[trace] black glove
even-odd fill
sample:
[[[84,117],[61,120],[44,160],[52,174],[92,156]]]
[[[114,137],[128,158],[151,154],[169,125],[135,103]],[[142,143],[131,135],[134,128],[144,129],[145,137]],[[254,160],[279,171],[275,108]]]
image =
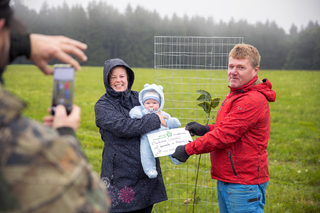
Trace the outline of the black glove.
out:
[[[185,145],[181,145],[177,147],[176,148],[175,152],[172,155],[173,158],[175,158],[181,162],[186,162],[186,160],[190,157],[185,150]]]
[[[197,135],[198,136],[202,136],[208,132],[210,130],[208,125],[202,125],[196,122],[191,122],[186,125],[185,130],[186,130],[190,132],[191,136]]]

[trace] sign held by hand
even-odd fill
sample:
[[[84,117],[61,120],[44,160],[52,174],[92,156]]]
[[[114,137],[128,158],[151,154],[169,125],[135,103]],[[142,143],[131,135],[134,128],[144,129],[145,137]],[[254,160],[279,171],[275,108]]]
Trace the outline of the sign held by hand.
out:
[[[189,132],[183,128],[177,128],[175,129],[171,129],[158,132],[149,134],[147,135],[154,157],[158,157],[165,156],[173,154],[177,146],[182,145],[184,145],[191,141],[193,141],[191,137]]]

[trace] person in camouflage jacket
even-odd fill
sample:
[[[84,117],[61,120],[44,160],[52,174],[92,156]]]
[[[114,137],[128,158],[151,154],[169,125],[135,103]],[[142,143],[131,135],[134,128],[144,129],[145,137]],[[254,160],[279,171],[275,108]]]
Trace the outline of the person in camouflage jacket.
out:
[[[47,127],[37,122],[21,116],[22,110],[26,107],[25,103],[5,90],[0,82],[0,212],[104,212],[109,212],[110,200],[104,186],[92,169],[73,131],[78,128],[80,120],[80,108],[75,105],[72,113],[68,117],[63,106],[58,106],[55,117],[51,116],[46,119],[46,124],[55,128]],[[71,63],[69,53],[76,49],[80,56],[85,54],[72,43],[66,44],[71,48],[62,48],[65,43],[59,41],[62,37],[46,37],[39,34],[39,38],[45,38],[48,42],[37,44],[33,43],[29,45],[30,59],[37,64],[45,65],[41,70],[47,72],[47,62],[54,57],[66,63]],[[10,30],[14,25],[19,26],[12,16],[12,11],[9,5],[9,0],[0,0],[0,80],[9,60],[9,51],[10,41],[9,36]],[[55,54],[51,53],[53,44],[60,44],[55,46]],[[64,36],[63,41],[75,41]]]
[[[25,103],[10,94],[0,86],[0,161],[1,163],[0,174],[1,185],[0,190],[0,197],[1,201],[0,212],[6,211],[17,212],[108,212],[108,204],[109,200],[106,195],[105,188],[99,177],[94,173],[81,148],[79,141],[76,139],[74,131],[69,127],[63,127],[56,130],[46,127],[39,123],[28,119],[21,116],[21,110],[25,108]]]

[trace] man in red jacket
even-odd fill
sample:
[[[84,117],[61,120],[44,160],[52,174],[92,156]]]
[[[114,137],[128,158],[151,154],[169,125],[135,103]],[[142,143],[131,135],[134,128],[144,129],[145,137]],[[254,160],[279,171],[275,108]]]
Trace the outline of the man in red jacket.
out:
[[[213,179],[217,179],[217,189],[219,208],[219,212],[263,212],[264,206],[266,202],[265,194],[269,179],[268,170],[267,148],[270,131],[270,114],[268,102],[275,102],[276,94],[272,89],[272,84],[266,79],[260,80],[257,75],[259,70],[260,56],[256,48],[247,44],[238,44],[229,52],[228,77],[230,91],[226,98],[221,105],[218,112],[216,123],[209,125],[202,125],[195,122],[191,122],[186,125],[186,129],[193,135],[202,136],[184,146],[178,146],[172,156],[180,161],[184,162],[188,159],[190,155],[207,153],[211,153],[211,175]]]

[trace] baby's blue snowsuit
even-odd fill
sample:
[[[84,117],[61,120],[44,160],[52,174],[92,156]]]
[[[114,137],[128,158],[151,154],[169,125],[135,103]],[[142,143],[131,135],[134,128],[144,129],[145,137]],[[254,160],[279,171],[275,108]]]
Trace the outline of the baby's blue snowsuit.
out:
[[[163,88],[161,85],[157,86],[156,84],[148,85],[150,84],[145,84],[143,89],[139,92],[139,101],[142,106],[137,106],[131,109],[129,114],[131,118],[138,119],[142,118],[142,116],[149,113],[161,112],[159,113],[169,118],[164,120],[166,120],[167,127],[162,125],[159,129],[149,132],[146,134],[141,135],[140,144],[140,151],[141,161],[145,174],[150,178],[155,178],[158,174],[156,170],[156,162],[151,149],[148,139],[147,134],[149,134],[169,129],[177,128],[181,126],[181,124],[177,118],[172,117],[168,114],[162,110],[164,106],[164,99]],[[151,90],[154,90],[159,94],[160,98],[160,108],[156,111],[151,111],[151,112],[143,107],[143,97],[144,93]],[[170,155],[169,156],[172,162],[178,165],[182,163]]]

